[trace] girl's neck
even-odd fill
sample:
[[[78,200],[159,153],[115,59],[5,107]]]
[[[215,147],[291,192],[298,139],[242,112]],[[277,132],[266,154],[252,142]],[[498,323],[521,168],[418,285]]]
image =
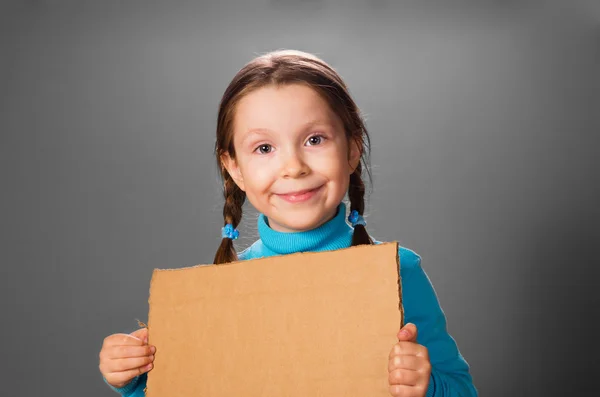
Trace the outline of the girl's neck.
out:
[[[332,218],[315,228],[307,231],[285,232],[275,230],[269,226],[268,220],[264,214],[260,214],[258,220],[258,230],[262,242],[264,246],[275,254],[288,254],[298,252],[321,251],[331,250],[349,247],[351,244],[353,229],[346,221],[346,205],[341,202]]]

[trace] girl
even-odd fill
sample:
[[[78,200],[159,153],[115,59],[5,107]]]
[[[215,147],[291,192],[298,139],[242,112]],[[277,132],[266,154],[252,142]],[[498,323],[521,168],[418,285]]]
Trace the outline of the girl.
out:
[[[323,61],[313,55],[296,51],[277,51],[256,58],[240,70],[226,89],[219,108],[215,151],[224,186],[224,224],[221,243],[214,258],[214,264],[306,251],[319,251],[339,249],[361,244],[378,244],[367,232],[363,216],[365,187],[362,180],[363,165],[368,172],[366,161],[370,140],[358,109],[341,77]],[[430,281],[421,266],[421,258],[411,250],[400,247],[401,276],[406,325],[398,332],[398,343],[391,347],[388,365],[390,395],[395,396],[473,396],[477,395],[468,366],[446,328],[446,319]],[[124,397],[144,396],[147,374],[151,370],[155,347],[147,345],[147,330],[143,328],[131,334],[114,334],[105,339],[100,355],[100,370],[106,382]],[[242,216],[242,206],[247,198],[259,212],[258,225],[260,239],[238,255],[233,245]],[[348,219],[346,205],[343,201],[347,192],[350,205]]]

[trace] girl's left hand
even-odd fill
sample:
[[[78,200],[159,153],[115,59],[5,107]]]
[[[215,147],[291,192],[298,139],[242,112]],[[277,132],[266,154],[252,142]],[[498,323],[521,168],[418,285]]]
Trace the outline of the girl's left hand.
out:
[[[391,395],[395,397],[421,397],[426,395],[431,371],[431,365],[427,348],[417,343],[417,329],[414,324],[408,323],[398,333],[398,343],[394,345],[390,353],[388,367],[390,391]]]

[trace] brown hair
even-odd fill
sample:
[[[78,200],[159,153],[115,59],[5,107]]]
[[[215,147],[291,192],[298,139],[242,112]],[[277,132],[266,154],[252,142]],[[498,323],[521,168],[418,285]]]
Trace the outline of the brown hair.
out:
[[[242,215],[242,207],[247,196],[235,183],[222,163],[222,155],[227,153],[231,158],[235,159],[235,151],[233,143],[233,127],[235,107],[242,97],[252,91],[268,85],[305,84],[311,87],[327,101],[331,108],[342,120],[347,138],[355,141],[361,151],[361,160],[350,178],[348,192],[351,211],[356,209],[361,216],[364,211],[365,186],[362,179],[362,164],[371,178],[368,166],[368,157],[370,146],[370,139],[356,103],[352,99],[346,86],[337,72],[322,60],[311,54],[298,51],[285,50],[267,53],[254,59],[244,66],[234,77],[226,89],[220,103],[217,124],[215,151],[217,162],[224,185],[224,197],[225,201],[223,210],[224,224],[231,224],[235,229],[239,225]],[[231,239],[224,237],[214,257],[214,264],[231,262],[238,259]],[[353,231],[352,245],[369,244],[373,243],[364,226],[358,224]]]

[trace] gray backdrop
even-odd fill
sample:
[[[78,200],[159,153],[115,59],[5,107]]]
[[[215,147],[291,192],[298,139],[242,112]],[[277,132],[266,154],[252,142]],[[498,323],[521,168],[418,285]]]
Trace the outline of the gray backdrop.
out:
[[[197,2],[189,1],[28,1],[0,2],[0,161],[1,191],[0,374],[1,396],[112,396],[98,372],[98,352],[105,335],[137,329],[136,318],[146,321],[149,282],[153,268],[178,267],[211,262],[220,238],[222,200],[212,151],[218,101],[234,73],[253,56],[282,47],[314,52],[335,67],[345,79],[367,119],[373,142],[374,187],[367,206],[368,229],[377,239],[396,240],[420,254],[448,318],[448,327],[470,365],[475,383],[483,396],[574,394],[592,383],[598,369],[592,317],[598,314],[597,276],[599,235],[598,142],[600,103],[600,9],[598,1],[569,2],[467,1],[430,2],[379,0],[285,0]],[[256,215],[248,206],[237,248],[248,246],[256,237]]]

